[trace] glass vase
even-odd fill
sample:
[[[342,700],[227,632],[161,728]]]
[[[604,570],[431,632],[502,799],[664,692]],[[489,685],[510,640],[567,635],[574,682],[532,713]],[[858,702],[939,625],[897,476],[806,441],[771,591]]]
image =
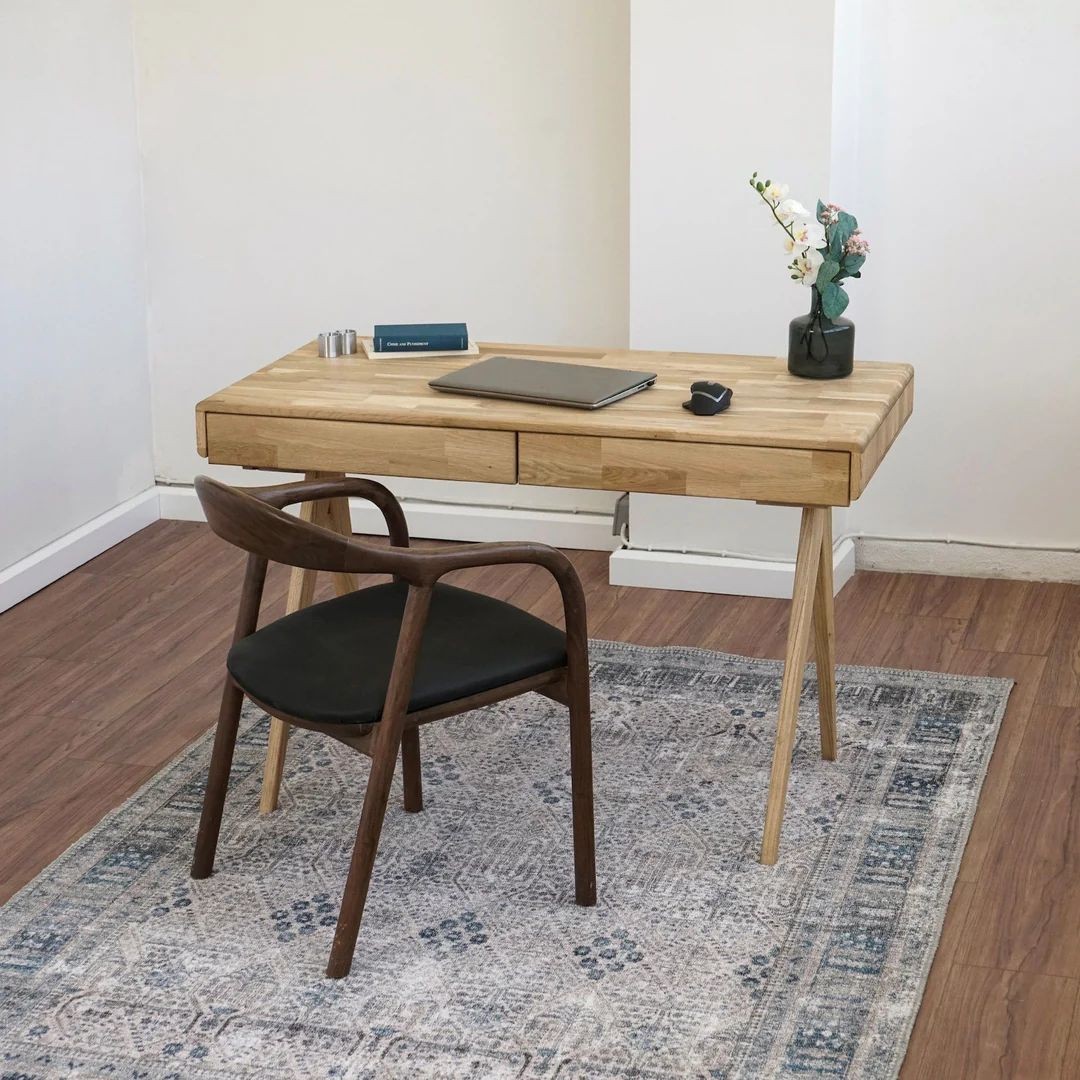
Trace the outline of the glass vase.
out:
[[[822,303],[820,291],[814,285],[811,289],[812,297],[810,312],[792,319],[789,330],[788,370],[792,374],[803,378],[826,379],[842,378],[850,375],[853,369],[854,341],[854,325],[851,320],[841,317],[834,321],[825,317],[822,311]]]

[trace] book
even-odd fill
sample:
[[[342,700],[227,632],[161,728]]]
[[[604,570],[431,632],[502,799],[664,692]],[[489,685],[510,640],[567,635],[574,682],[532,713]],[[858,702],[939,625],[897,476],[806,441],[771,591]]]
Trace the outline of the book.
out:
[[[467,350],[469,343],[466,323],[437,323],[433,324],[384,324],[374,326],[373,341],[376,352],[422,352]]]
[[[392,360],[405,360],[417,358],[432,358],[456,356],[477,357],[481,354],[478,344],[470,341],[465,350],[458,349],[439,351],[424,350],[413,352],[388,352],[375,350],[372,337],[359,338],[359,345],[368,359],[375,360],[385,359]]]

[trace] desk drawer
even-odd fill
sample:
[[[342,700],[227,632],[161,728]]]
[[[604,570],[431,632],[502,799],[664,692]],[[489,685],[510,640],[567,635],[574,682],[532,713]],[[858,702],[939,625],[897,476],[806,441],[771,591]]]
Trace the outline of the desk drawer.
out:
[[[566,436],[521,433],[519,437],[519,483],[539,485],[740,499],[804,505],[848,505],[850,454],[839,451],[824,451],[583,436]]]
[[[516,438],[513,432],[476,430],[332,420],[208,413],[206,419],[208,462],[290,471],[320,471],[470,481],[514,483],[516,479]]]

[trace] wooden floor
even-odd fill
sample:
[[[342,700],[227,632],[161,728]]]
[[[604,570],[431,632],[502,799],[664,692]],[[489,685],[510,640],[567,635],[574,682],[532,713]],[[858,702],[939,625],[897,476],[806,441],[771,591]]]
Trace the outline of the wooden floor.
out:
[[[1040,1080],[1080,1076],[1080,586],[859,572],[836,601],[839,662],[1011,677],[1016,683],[986,781],[942,938],[904,1066],[904,1078],[1028,1077]],[[5,899],[210,725],[215,718],[224,654],[239,591],[242,558],[196,523],[159,522],[0,616],[0,900]],[[786,601],[619,588],[607,585],[605,553],[571,553],[587,587],[592,636],[650,644],[688,644],[754,656],[781,657],[786,627]],[[462,573],[455,579],[557,621],[560,599],[549,578],[537,569],[505,568]],[[267,585],[268,616],[283,611],[287,575],[274,567]]]

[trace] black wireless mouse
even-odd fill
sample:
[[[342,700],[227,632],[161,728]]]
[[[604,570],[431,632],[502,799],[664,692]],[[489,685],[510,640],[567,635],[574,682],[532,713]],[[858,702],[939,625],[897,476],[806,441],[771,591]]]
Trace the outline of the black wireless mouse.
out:
[[[703,380],[699,380],[691,384],[691,399],[683,403],[683,407],[693,412],[697,415],[714,415],[725,410],[729,407],[732,396],[732,390],[718,382]]]

